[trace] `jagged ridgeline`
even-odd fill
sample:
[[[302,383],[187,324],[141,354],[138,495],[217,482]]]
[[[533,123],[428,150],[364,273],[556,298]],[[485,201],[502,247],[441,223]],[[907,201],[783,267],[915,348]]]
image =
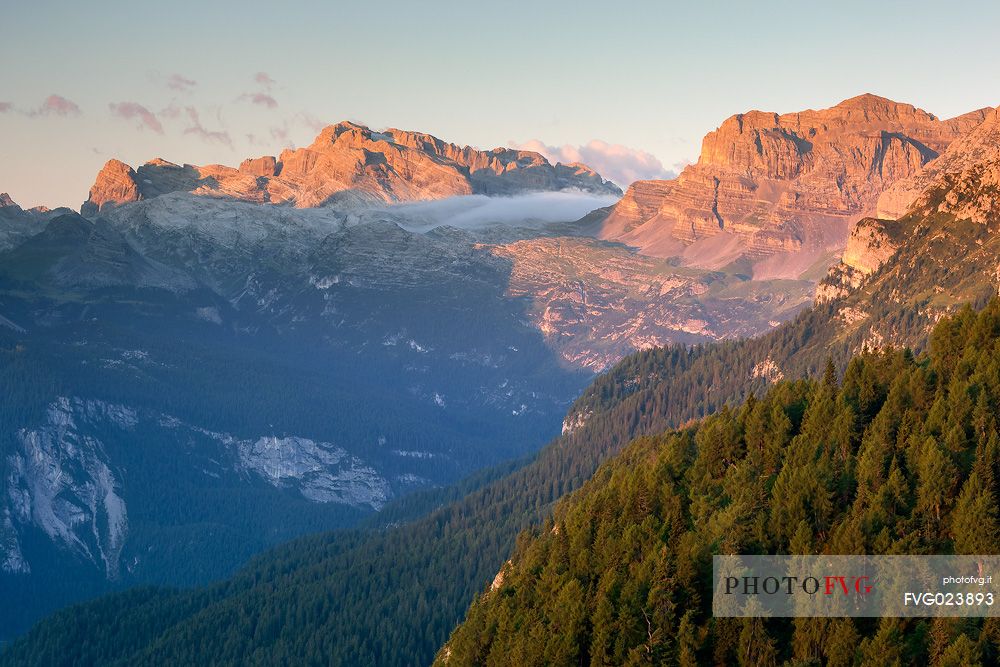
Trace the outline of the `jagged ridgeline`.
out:
[[[995,664],[1000,656],[1000,623],[995,619],[729,619],[711,617],[711,555],[717,553],[869,554],[996,553],[1000,543],[997,509],[1000,444],[996,416],[1000,403],[1000,298],[978,314],[968,309],[937,324],[927,355],[916,357],[906,349],[856,356],[839,384],[832,367],[822,380],[780,381],[764,394],[681,430],[637,439],[556,509],[553,519],[519,537],[517,549],[438,655],[437,665],[778,664],[911,664],[956,665]]]

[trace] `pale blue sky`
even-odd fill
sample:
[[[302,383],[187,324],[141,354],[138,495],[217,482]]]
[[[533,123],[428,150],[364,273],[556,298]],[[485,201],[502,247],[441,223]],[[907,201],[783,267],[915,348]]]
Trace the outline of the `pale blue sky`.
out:
[[[755,108],[782,112],[823,107],[867,91],[915,104],[943,118],[1000,102],[1000,7],[994,2],[544,2],[286,2],[69,2],[4,0],[0,49],[0,188],[20,203],[80,206],[99,167],[111,156],[136,165],[158,155],[176,162],[235,164],[248,155],[276,153],[284,146],[309,144],[320,121],[359,120],[374,127],[391,126],[428,131],[444,139],[485,148],[539,140],[550,146],[580,146],[596,140],[653,154],[666,169],[696,157],[702,136],[731,114]],[[168,87],[172,74],[197,82],[186,91]],[[631,156],[599,147],[609,162]],[[42,105],[53,94],[78,106],[79,114],[58,100]],[[137,104],[155,115],[144,127]],[[116,109],[132,118],[115,117],[108,104],[132,103]],[[273,79],[271,86],[254,80],[259,71]],[[646,160],[634,173],[657,171]]]

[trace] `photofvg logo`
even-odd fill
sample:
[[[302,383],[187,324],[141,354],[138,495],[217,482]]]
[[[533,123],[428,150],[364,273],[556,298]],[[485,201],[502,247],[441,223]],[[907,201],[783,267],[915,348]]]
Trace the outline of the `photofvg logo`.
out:
[[[849,595],[853,594],[866,595],[871,593],[873,587],[871,577],[864,576],[825,575],[821,577],[807,576],[801,578],[787,575],[782,577],[753,575],[735,576],[725,576],[724,584],[725,594],[757,595],[763,593],[769,595],[792,595],[799,592],[809,595],[833,595],[838,594]]]
[[[765,556],[731,555],[713,557],[713,614],[726,617],[757,616],[778,617],[817,616],[898,617],[921,616],[1000,616],[1000,593],[994,590],[992,572],[1000,566],[1000,556]]]

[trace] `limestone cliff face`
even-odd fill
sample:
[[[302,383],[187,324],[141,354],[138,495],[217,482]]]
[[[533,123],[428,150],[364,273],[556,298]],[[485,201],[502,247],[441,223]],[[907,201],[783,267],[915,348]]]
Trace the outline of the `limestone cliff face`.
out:
[[[844,247],[851,222],[874,209],[878,196],[892,184],[916,174],[954,140],[980,123],[986,112],[976,112],[945,121],[914,107],[871,95],[862,95],[825,110],[780,114],[755,111],[731,117],[704,138],[700,158],[672,181],[636,182],[599,227],[600,237],[623,242],[654,256],[680,256],[689,264],[716,269],[740,258],[752,261],[756,277],[796,277],[815,261]]]
[[[898,243],[894,239],[889,228],[894,222],[870,218],[866,218],[859,222],[852,231],[843,255],[844,264],[864,274],[872,273],[888,260],[898,247]]]
[[[288,204],[298,207],[315,207],[335,203],[379,203],[424,200],[471,194],[506,195],[573,188],[603,194],[620,195],[618,188],[584,165],[552,165],[539,153],[499,148],[487,151],[450,144],[427,134],[391,129],[380,133],[354,123],[344,122],[324,128],[309,147],[284,150],[279,157],[265,156],[244,160],[237,169],[222,165],[177,165],[158,158],[135,169],[111,159],[100,173],[81,212],[94,216],[107,207],[177,191],[263,203]]]
[[[81,213],[86,216],[96,215],[106,208],[130,202],[137,201],[141,198],[136,172],[128,165],[116,159],[108,161],[99,173],[91,189],[87,200],[81,208]]]

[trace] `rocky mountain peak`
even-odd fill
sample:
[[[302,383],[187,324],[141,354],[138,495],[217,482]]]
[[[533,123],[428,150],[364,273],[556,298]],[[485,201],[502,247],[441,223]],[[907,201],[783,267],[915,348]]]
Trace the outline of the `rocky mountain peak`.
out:
[[[91,188],[88,199],[81,208],[81,213],[87,217],[99,214],[105,208],[139,200],[141,195],[136,173],[130,166],[116,159],[109,159],[98,174],[94,184]]]
[[[842,114],[853,115],[859,114],[866,119],[900,119],[905,118],[918,119],[923,122],[938,121],[937,117],[910,104],[900,103],[884,97],[869,93],[865,93],[845,100],[832,107],[829,111],[836,111]]]
[[[13,207],[20,208],[5,191],[0,194],[0,208],[4,208]]]
[[[988,113],[983,123],[948,149],[942,156],[927,166],[910,184],[917,185],[930,179],[928,185],[909,207],[909,211],[924,215],[929,215],[936,212],[949,214],[955,218],[982,225],[997,224],[1000,219],[1000,116],[1000,110],[995,109]]]
[[[755,278],[796,278],[817,262],[843,249],[853,222],[874,211],[878,197],[892,185],[916,174],[955,140],[983,121],[984,112],[975,112],[944,121],[916,107],[865,93],[827,109],[785,113],[752,111],[732,116],[704,138],[699,160],[686,168],[675,181],[636,182],[595,230],[602,238],[623,242],[656,257],[679,257],[687,264],[715,269],[737,262],[748,262]]]
[[[369,128],[350,121],[343,121],[324,127],[317,136],[309,147],[310,150],[321,151],[341,141],[349,145],[359,145],[363,142],[371,140],[372,133]]]

